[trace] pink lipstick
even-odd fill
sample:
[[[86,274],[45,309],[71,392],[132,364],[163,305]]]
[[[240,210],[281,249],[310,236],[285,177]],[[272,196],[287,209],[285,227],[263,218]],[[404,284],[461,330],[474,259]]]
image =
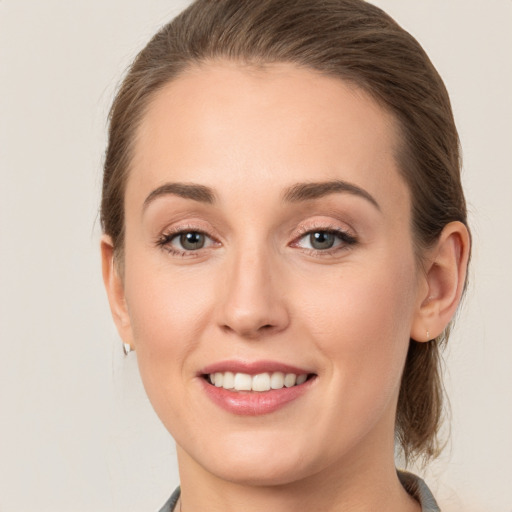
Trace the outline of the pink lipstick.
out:
[[[225,410],[234,414],[251,416],[271,413],[300,397],[310,389],[316,378],[316,374],[306,369],[273,361],[244,362],[240,361],[225,361],[208,365],[199,374],[204,391],[213,402]]]

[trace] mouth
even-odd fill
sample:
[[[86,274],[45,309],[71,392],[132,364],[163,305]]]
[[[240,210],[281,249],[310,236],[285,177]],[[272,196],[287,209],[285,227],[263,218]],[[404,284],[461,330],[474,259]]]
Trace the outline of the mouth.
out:
[[[270,361],[263,361],[251,363],[235,361],[227,361],[214,364],[204,368],[198,376],[203,384],[202,388],[207,396],[217,405],[226,411],[235,415],[254,416],[272,413],[295,401],[312,389],[318,375],[305,369]]]
[[[286,388],[290,388],[302,385],[316,376],[314,373],[297,373],[276,371],[272,372],[265,372],[252,375],[248,373],[226,371],[224,372],[216,372],[202,375],[208,384],[223,389],[234,392],[256,392],[261,393]]]

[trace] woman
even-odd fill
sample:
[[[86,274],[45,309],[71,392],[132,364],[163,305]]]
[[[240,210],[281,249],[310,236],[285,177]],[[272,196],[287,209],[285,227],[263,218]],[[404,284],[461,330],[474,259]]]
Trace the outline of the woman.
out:
[[[379,9],[360,0],[302,1],[198,0],[155,35],[130,68],[112,107],[102,195],[102,254],[104,279],[115,323],[125,344],[136,351],[142,380],[156,412],[176,441],[181,485],[162,510],[196,511],[253,510],[339,510],[398,511],[439,510],[424,483],[413,475],[395,471],[395,443],[408,459],[433,457],[439,452],[438,432],[442,408],[438,353],[464,290],[470,245],[460,174],[458,139],[448,96],[441,79],[417,42]]]

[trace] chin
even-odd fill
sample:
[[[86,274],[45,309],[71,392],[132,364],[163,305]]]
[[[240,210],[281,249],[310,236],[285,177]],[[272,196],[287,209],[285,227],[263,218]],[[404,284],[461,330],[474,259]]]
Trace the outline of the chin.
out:
[[[238,461],[235,463],[223,463],[219,464],[217,460],[209,467],[205,467],[208,471],[223,480],[242,485],[247,485],[256,487],[265,486],[279,486],[288,484],[299,481],[308,476],[308,472],[298,465],[298,461],[270,460],[267,457],[266,461]]]
[[[223,442],[217,442],[214,447],[203,447],[200,453],[193,453],[196,463],[209,473],[221,479],[242,485],[261,486],[275,486],[288,484],[302,479],[315,472],[313,461],[307,461],[303,455],[308,451],[306,446],[288,439],[288,440],[277,439],[274,431],[271,442],[265,442],[264,436],[257,436],[253,439],[243,439],[244,436],[231,436]]]

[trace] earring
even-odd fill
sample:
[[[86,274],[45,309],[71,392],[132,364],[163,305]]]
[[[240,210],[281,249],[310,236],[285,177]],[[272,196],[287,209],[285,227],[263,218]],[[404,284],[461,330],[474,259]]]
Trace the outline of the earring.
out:
[[[123,350],[125,355],[128,355],[132,350],[132,348],[130,344],[128,343],[123,343]]]
[[[430,341],[430,334],[428,328],[426,332],[427,341]]]

